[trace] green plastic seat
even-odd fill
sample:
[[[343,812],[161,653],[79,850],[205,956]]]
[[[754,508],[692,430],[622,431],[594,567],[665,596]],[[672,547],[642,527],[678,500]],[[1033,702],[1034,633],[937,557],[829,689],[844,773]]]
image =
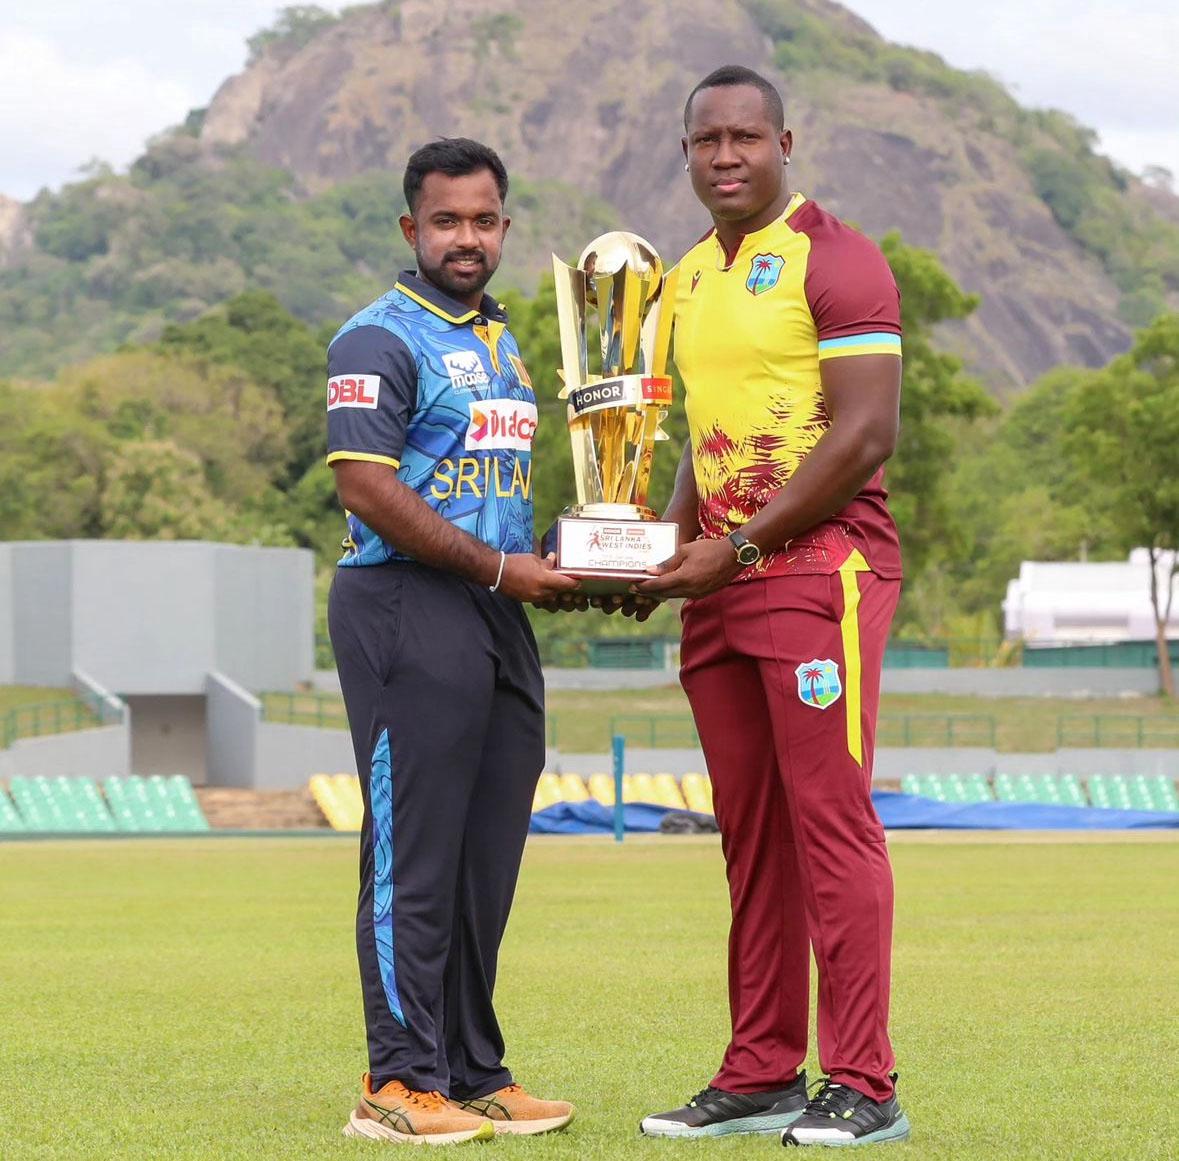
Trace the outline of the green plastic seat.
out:
[[[1057,783],[1063,804],[1076,807],[1083,807],[1089,805],[1084,789],[1077,775],[1069,773],[1057,774]]]
[[[1128,787],[1121,775],[1107,774],[1091,775],[1089,782],[1090,797],[1094,806],[1106,809],[1134,809]]]
[[[118,830],[126,832],[139,832],[145,829],[136,800],[128,787],[129,779],[119,776],[110,776],[102,783],[108,805]]]
[[[995,797],[990,790],[990,784],[985,774],[968,774],[962,779],[963,789],[966,796],[962,802],[975,803],[994,803]]]
[[[1014,774],[1000,773],[995,776],[995,787],[996,797],[1001,801],[1016,803],[1043,803],[1045,791],[1036,778],[1027,774]]]
[[[28,830],[47,832],[69,832],[72,828],[72,820],[63,807],[63,803],[53,789],[50,780],[38,776],[13,778],[10,789],[13,799]]]
[[[182,775],[173,775],[166,780],[172,800],[178,813],[185,824],[185,829],[192,831],[209,830],[210,826],[202,810],[190,780]]]
[[[922,781],[919,775],[915,774],[907,774],[902,776],[900,783],[902,793],[917,796],[923,796],[923,790]]]
[[[949,799],[947,786],[941,775],[934,773],[928,773],[922,776],[922,783],[924,787],[924,796],[939,802],[945,802]]]
[[[1163,812],[1179,813],[1179,792],[1177,792],[1175,783],[1171,778],[1164,775],[1157,775],[1149,780],[1150,791],[1155,809]]]
[[[955,804],[963,804],[970,801],[965,779],[962,775],[955,773],[944,775],[944,783],[946,790],[946,801]]]
[[[24,832],[27,828],[16,807],[6,792],[0,788],[0,834],[11,834]]]

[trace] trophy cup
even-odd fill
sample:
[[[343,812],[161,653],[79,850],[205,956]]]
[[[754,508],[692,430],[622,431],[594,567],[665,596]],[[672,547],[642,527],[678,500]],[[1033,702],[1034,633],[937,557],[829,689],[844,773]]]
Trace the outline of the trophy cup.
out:
[[[624,592],[651,567],[675,555],[679,526],[659,520],[647,502],[655,442],[668,439],[660,426],[672,404],[672,383],[666,372],[679,267],[666,273],[654,247],[633,233],[617,231],[599,236],[585,248],[575,268],[553,258],[563,368],[561,398],[567,400],[577,501],[560,516],[545,542],[556,551],[556,569],[580,578],[583,590],[595,594]],[[601,351],[601,375],[588,372],[587,306],[596,308]]]

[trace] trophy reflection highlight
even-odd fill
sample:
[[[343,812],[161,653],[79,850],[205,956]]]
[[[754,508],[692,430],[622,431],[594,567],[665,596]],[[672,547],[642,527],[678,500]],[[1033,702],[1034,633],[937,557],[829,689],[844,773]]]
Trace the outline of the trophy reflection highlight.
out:
[[[559,397],[567,401],[577,501],[555,522],[557,569],[581,577],[583,588],[591,592],[624,592],[652,566],[675,555],[678,526],[659,521],[647,502],[655,444],[668,438],[660,428],[672,403],[672,382],[666,373],[678,268],[666,273],[655,249],[637,234],[618,231],[599,236],[586,247],[574,268],[553,257],[564,382]],[[602,373],[589,373],[589,308],[596,309]]]

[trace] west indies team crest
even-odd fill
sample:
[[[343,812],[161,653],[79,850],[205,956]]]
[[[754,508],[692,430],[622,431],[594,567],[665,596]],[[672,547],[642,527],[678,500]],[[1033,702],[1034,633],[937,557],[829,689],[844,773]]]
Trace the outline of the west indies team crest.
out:
[[[806,704],[819,709],[826,709],[840,698],[843,690],[839,675],[837,664],[829,659],[815,659],[797,667],[795,671],[798,683],[798,692],[800,699]]]
[[[757,254],[752,259],[750,272],[746,282],[746,288],[755,296],[765,293],[773,289],[777,284],[786,261],[782,256],[774,254]]]

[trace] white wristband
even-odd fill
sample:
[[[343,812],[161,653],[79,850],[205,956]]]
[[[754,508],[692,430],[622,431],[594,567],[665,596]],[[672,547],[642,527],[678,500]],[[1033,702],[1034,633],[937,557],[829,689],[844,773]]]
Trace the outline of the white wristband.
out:
[[[494,592],[498,591],[503,575],[506,559],[506,552],[501,550],[499,567],[495,583],[489,587],[489,591]]]

